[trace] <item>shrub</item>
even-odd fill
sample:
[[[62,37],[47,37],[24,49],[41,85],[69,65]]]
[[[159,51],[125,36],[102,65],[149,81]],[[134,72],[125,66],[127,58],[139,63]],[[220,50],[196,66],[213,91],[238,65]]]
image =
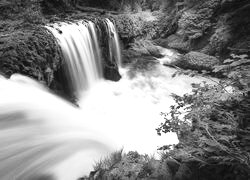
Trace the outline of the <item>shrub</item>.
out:
[[[94,168],[95,171],[102,170],[109,170],[115,165],[121,161],[123,156],[123,151],[121,148],[121,150],[113,152],[112,154],[107,157],[106,157],[103,159],[102,159],[95,163]]]
[[[247,55],[234,55],[229,59],[225,60],[223,65],[214,67],[214,72],[223,74],[227,79],[219,81],[214,84],[208,84],[204,82],[201,84],[193,84],[193,90],[191,94],[187,94],[180,96],[173,94],[172,96],[177,104],[170,107],[170,111],[162,114],[165,120],[157,130],[158,134],[170,132],[176,132],[180,141],[180,143],[168,154],[172,156],[180,156],[182,153],[182,158],[192,166],[195,161],[198,168],[205,171],[214,171],[214,175],[210,174],[210,177],[217,176],[222,173],[224,179],[227,174],[233,179],[247,179],[250,175],[250,149],[249,142],[250,126],[249,122],[250,116],[249,110],[250,106],[250,93],[249,89],[250,85],[250,60]]]

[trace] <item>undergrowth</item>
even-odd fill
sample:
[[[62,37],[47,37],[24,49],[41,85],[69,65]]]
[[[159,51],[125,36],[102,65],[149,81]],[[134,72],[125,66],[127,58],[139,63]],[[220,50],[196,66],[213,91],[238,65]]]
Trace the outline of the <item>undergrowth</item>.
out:
[[[221,74],[226,78],[219,81],[214,81],[213,85],[205,82],[198,84],[192,84],[193,89],[192,93],[181,96],[174,94],[172,96],[175,101],[175,105],[171,105],[169,113],[162,113],[165,120],[157,130],[158,134],[173,132],[177,133],[180,143],[172,150],[167,146],[160,148],[166,150],[165,157],[172,157],[177,158],[181,155],[183,160],[189,163],[189,167],[195,175],[194,167],[199,169],[212,179],[221,177],[223,179],[227,179],[229,175],[231,179],[248,179],[250,176],[250,148],[249,144],[250,136],[250,115],[249,111],[250,105],[250,93],[249,89],[250,83],[250,59],[246,54],[238,55],[233,54],[230,59],[225,60],[223,65],[216,66],[213,72]],[[176,74],[188,74],[194,77],[194,73],[180,71]],[[205,173],[213,171],[214,174],[207,174]],[[194,164],[191,162],[197,162]]]

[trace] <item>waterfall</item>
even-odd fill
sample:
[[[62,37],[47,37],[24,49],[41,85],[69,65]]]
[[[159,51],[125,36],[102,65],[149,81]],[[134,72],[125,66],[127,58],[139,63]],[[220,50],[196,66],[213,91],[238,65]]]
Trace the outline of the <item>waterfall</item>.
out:
[[[80,93],[84,90],[89,88],[101,78],[102,78],[102,69],[101,54],[97,36],[96,28],[93,22],[89,21],[81,21],[74,23],[57,23],[46,27],[50,30],[57,39],[62,50],[66,65],[64,68],[67,74],[68,82],[75,92],[76,97],[79,97]]]
[[[104,134],[98,132],[95,127],[97,124],[91,122],[90,118],[83,114],[81,109],[77,109],[65,101],[52,94],[44,87],[35,81],[22,75],[12,75],[10,81],[0,76],[0,143],[0,179],[7,180],[13,179],[22,180],[32,180],[41,176],[41,178],[45,177],[49,174],[55,175],[60,174],[67,169],[63,166],[57,166],[71,155],[82,151],[81,160],[77,159],[72,164],[71,172],[54,178],[70,180],[72,177],[79,178],[84,172],[86,173],[92,170],[93,160],[97,160],[108,154],[115,150],[114,146]],[[83,92],[87,91],[103,78],[103,59],[99,41],[98,26],[90,21],[79,21],[75,22],[63,22],[47,25],[46,27],[55,37],[62,50],[64,61],[63,70],[67,78],[67,82],[74,92],[74,95],[80,99]],[[108,46],[110,61],[115,60],[117,64],[121,61],[118,42],[118,37],[113,24],[110,20],[106,19],[103,24],[107,26],[108,42],[104,43]]]
[[[50,30],[57,39],[62,50],[66,65],[65,70],[68,78],[68,82],[73,90],[76,97],[79,97],[84,90],[88,89],[99,80],[103,77],[103,59],[101,49],[98,40],[97,25],[90,21],[80,21],[73,23],[56,23],[45,27]],[[116,64],[121,64],[121,57],[118,36],[114,25],[109,19],[105,19],[107,27],[108,37],[108,41],[109,55],[110,61],[114,60]]]
[[[109,49],[110,55],[111,56],[109,57],[114,58],[118,65],[120,67],[122,63],[121,62],[121,58],[120,45],[117,31],[113,23],[108,19],[106,19],[107,26],[108,30],[109,38],[110,36],[109,41],[109,45],[110,51]]]
[[[132,72],[128,68],[119,82],[106,81],[102,79],[104,68],[103,57],[99,42],[98,26],[90,21],[80,21],[73,23],[56,23],[45,27],[53,33],[61,47],[65,62],[65,74],[75,93],[79,98],[84,90],[87,95],[79,100],[79,108],[58,97],[34,80],[20,75],[12,75],[10,79],[6,79],[0,76],[0,180],[29,180],[44,179],[41,175],[53,174],[56,180],[73,180],[89,173],[92,169],[92,165],[109,153],[123,147],[125,152],[131,151],[137,151],[142,154],[151,154],[156,152],[157,146],[162,146],[168,144],[174,144],[178,142],[176,134],[169,134],[165,136],[158,136],[155,129],[164,120],[159,116],[160,112],[166,112],[173,101],[170,95],[174,93],[181,95],[192,90],[190,84],[204,81],[204,79],[182,76],[174,79],[170,77],[176,70],[161,66],[154,65],[151,70],[140,72]],[[108,18],[103,21],[108,35],[108,50],[110,61],[115,61],[121,67],[121,56],[117,32],[114,25]],[[132,73],[137,74],[131,77]]]

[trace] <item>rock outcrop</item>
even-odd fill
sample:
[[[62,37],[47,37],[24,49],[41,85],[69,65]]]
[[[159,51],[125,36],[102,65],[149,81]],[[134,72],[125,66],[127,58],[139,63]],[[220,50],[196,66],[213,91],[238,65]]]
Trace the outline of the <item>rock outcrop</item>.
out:
[[[181,60],[176,62],[176,65],[179,67],[186,69],[191,69],[200,71],[203,70],[212,70],[213,66],[217,65],[219,64],[219,60],[215,57],[207,55],[203,53],[192,51],[186,54],[185,54]]]
[[[49,87],[53,84],[54,78],[54,73],[59,69],[62,62],[61,53],[60,49],[54,37],[49,31],[42,27],[36,27],[31,29],[22,29],[15,31],[3,34],[0,39],[0,69],[3,74],[8,77],[15,73],[20,73],[28,76],[43,82]]]
[[[161,40],[159,41],[163,46],[175,49],[181,52],[187,53],[190,51],[195,51],[222,58],[228,56],[231,52],[235,52],[237,50],[247,49],[249,45],[249,31],[250,33],[249,18],[250,6],[249,1],[245,0],[240,1],[236,0],[225,1],[217,0],[210,0],[206,1],[202,0],[203,1],[192,1],[183,3],[180,9],[180,2],[173,4],[168,12],[169,15],[166,18],[172,17],[171,20],[160,21],[165,25],[162,32],[162,36],[165,40]],[[171,31],[169,34],[169,29],[173,29]],[[177,9],[174,12],[173,9]]]

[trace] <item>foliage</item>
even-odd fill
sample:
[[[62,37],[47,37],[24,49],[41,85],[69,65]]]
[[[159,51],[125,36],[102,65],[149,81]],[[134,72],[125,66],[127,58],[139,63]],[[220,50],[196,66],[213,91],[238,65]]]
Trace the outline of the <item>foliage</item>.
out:
[[[171,6],[174,2],[175,4],[176,0],[83,0],[78,3],[87,6],[91,6],[105,8],[112,10],[127,12],[138,12],[148,10],[155,11],[162,10],[167,6]]]
[[[79,2],[79,0],[52,0],[54,1],[48,0],[42,0],[41,4],[43,13],[46,14],[56,14],[65,13],[66,11],[70,11],[74,9],[74,8]]]
[[[40,0],[18,0],[10,1],[6,0],[4,5],[0,6],[1,11],[0,16],[0,18],[5,19],[3,20],[8,19],[16,20],[18,19],[23,21],[24,23],[39,24],[43,23],[44,20],[42,15],[41,12],[39,1]]]
[[[241,90],[245,91],[245,93],[250,90],[249,88],[250,86],[250,71],[249,73],[250,65],[250,60],[247,54],[244,54],[238,55],[233,54],[232,53],[231,58],[225,60],[223,65],[217,66],[215,66],[214,71],[214,72],[218,73],[220,72],[221,73],[229,79],[231,84]]]
[[[122,149],[118,151],[116,151],[114,152],[107,157],[106,157],[103,159],[102,159],[95,163],[94,168],[95,171],[100,170],[109,170],[115,165],[121,161],[123,156],[123,149]]]
[[[250,170],[250,148],[248,143],[250,135],[250,123],[249,125],[250,114],[248,110],[250,106],[249,86],[250,78],[249,65],[250,61],[247,55],[232,55],[232,58],[225,60],[223,65],[215,67],[214,72],[220,72],[228,78],[210,85],[205,82],[201,84],[192,84],[193,89],[191,94],[187,94],[180,96],[173,94],[172,96],[177,104],[170,107],[170,111],[162,114],[165,120],[156,131],[160,134],[170,132],[176,132],[181,143],[169,152],[169,147],[165,147],[168,149],[168,155],[175,156],[185,155],[181,158],[189,162],[195,161],[200,165],[199,168],[207,167],[207,169],[214,170],[214,169],[221,170],[227,167],[232,178],[248,179]]]

